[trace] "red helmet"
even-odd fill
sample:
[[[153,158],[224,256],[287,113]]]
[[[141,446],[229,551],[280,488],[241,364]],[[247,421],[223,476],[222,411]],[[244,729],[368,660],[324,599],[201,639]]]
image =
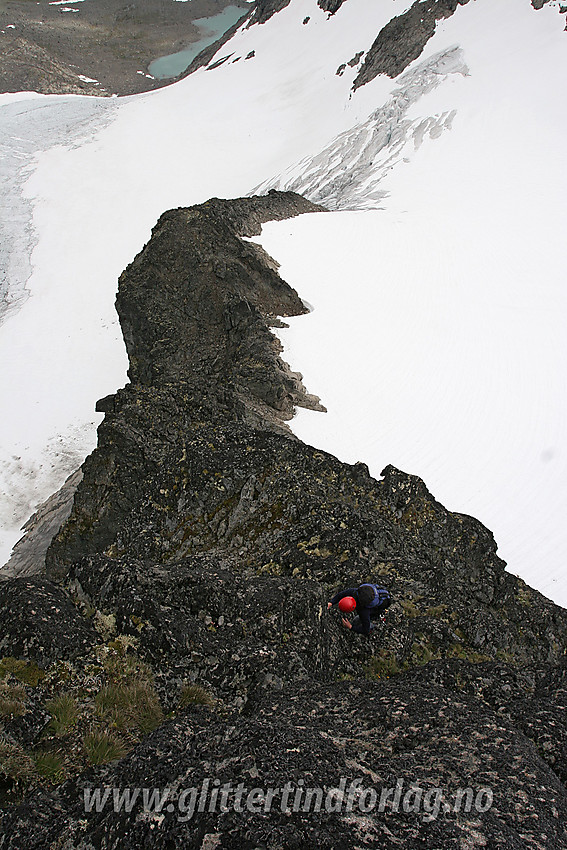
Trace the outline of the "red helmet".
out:
[[[341,599],[338,604],[339,609],[344,613],[352,612],[356,607],[356,601],[352,596],[348,596]]]

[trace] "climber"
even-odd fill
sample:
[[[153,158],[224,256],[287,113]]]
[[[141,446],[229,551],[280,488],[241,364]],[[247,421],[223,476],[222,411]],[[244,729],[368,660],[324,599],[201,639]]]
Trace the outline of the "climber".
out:
[[[349,588],[339,592],[328,602],[327,609],[338,603],[339,610],[344,613],[355,611],[357,615],[352,622],[343,617],[342,622],[345,628],[351,629],[357,633],[367,636],[374,627],[372,621],[381,617],[393,601],[389,593],[384,587],[373,584],[365,583],[356,588]]]

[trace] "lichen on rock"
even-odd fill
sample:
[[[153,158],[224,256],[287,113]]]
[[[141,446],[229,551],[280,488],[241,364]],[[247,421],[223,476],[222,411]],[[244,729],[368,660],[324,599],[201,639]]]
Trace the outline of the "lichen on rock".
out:
[[[0,742],[0,790],[12,804],[0,827],[0,848],[26,850],[49,847],[86,848],[318,847],[565,846],[567,817],[565,697],[567,614],[506,571],[492,534],[477,519],[445,509],[420,478],[388,465],[376,481],[363,461],[350,465],[295,438],[285,423],[297,404],[323,408],[281,360],[279,346],[270,329],[280,318],[305,312],[299,295],[282,281],[272,260],[245,241],[267,219],[323,210],[293,194],[272,192],[268,196],[207,203],[164,213],[150,240],[120,278],[117,306],[130,360],[130,385],[98,403],[105,416],[94,453],[85,461],[71,512],[48,551],[47,577],[12,579],[1,584],[1,696],[6,714]],[[337,589],[364,581],[383,583],[395,599],[385,620],[366,638],[349,633],[326,603]],[[138,802],[131,811],[85,810],[85,789],[172,788],[171,809],[151,813]],[[180,818],[179,802],[205,783],[271,792],[274,806],[206,807]],[[361,802],[402,787],[416,797],[415,785],[432,800],[438,791],[452,803],[434,813],[403,806],[366,810]],[[358,781],[350,807],[281,807],[281,788],[311,789],[315,800],[341,785]],[[465,811],[452,805],[462,790],[479,804]],[[32,663],[39,672],[26,682],[17,676]],[[62,740],[72,755],[61,757]]]

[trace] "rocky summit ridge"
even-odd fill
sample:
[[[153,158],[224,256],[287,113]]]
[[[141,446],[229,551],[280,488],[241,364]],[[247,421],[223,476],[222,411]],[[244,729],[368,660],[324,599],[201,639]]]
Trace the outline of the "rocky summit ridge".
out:
[[[300,296],[279,277],[276,262],[249,240],[267,220],[325,211],[297,195],[271,191],[268,196],[221,200],[165,212],[147,244],[119,279],[117,307],[130,362],[129,385],[97,404],[105,414],[94,453],[85,461],[70,515],[50,544],[42,574],[13,578],[0,584],[0,772],[0,792],[6,808],[0,828],[0,848],[98,848],[394,848],[567,848],[567,613],[506,571],[491,533],[477,519],[445,509],[417,477],[388,466],[375,481],[362,461],[351,466],[296,439],[286,424],[297,405],[325,409],[281,359],[281,346],[270,330],[286,317],[307,312]],[[386,584],[395,601],[369,639],[348,633],[326,603],[337,588],[367,580]],[[167,806],[153,810],[137,798],[130,811],[85,803],[94,789],[168,789]],[[228,787],[223,806],[210,793]],[[454,805],[463,790],[469,805]]]

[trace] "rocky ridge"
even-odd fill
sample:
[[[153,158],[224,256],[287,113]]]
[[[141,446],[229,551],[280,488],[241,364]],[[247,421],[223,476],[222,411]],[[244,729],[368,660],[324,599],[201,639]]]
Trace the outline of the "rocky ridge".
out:
[[[397,77],[414,60],[419,57],[430,38],[434,35],[437,22],[452,15],[459,6],[466,5],[470,0],[425,0],[425,2],[416,2],[402,15],[392,18],[380,32],[367,53],[361,68],[353,84],[354,90],[367,83],[380,74],[385,74],[391,78]]]
[[[467,4],[470,0],[417,0],[406,12],[393,18],[384,26],[367,52],[359,72],[353,83],[353,91],[382,74],[395,78],[405,70],[414,60],[420,56],[426,44],[435,33],[437,23],[453,15],[459,7]],[[532,0],[532,7],[538,11],[550,0]],[[563,14],[567,13],[567,8],[560,7],[559,12]]]
[[[248,240],[266,220],[325,211],[292,193],[271,192],[267,196],[201,204],[164,213],[147,244],[120,278],[117,306],[130,360],[130,385],[98,404],[105,414],[95,452],[85,462],[70,515],[48,550],[46,576],[14,578],[1,584],[0,765],[5,813],[0,830],[0,848],[275,848],[380,846],[384,847],[567,847],[567,726],[565,722],[567,613],[505,571],[492,535],[478,520],[443,508],[420,479],[390,466],[375,481],[362,461],[352,466],[297,440],[285,425],[297,404],[322,407],[281,360],[279,344],[269,328],[306,310],[298,294],[280,279],[275,262]],[[368,639],[351,635],[325,606],[335,588],[364,580],[383,582],[395,598],[387,618]],[[150,812],[138,801],[131,812],[85,811],[85,788],[171,788],[171,808]],[[182,818],[183,791],[206,783],[274,792],[275,805],[211,806]],[[339,790],[336,807],[284,806],[280,795],[287,782],[300,797],[304,789]],[[454,803],[462,789],[470,789],[471,807]],[[382,811],[367,802],[392,790]],[[417,786],[430,808],[416,805]]]

